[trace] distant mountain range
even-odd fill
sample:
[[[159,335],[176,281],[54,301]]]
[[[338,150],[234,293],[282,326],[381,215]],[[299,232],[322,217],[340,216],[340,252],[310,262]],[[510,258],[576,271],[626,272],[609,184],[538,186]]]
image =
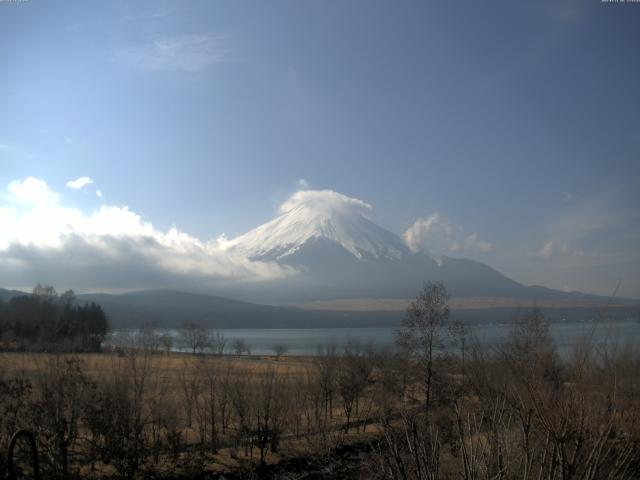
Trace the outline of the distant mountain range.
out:
[[[397,326],[402,318],[405,301],[395,301],[391,307],[383,301],[363,305],[359,302],[360,308],[353,308],[353,304],[313,305],[309,308],[280,307],[254,304],[220,297],[168,290],[148,290],[115,295],[98,293],[94,294],[81,294],[76,297],[80,303],[94,301],[103,307],[113,328],[133,328],[151,325],[161,328],[176,328],[187,322],[194,322],[213,328],[316,328]],[[497,300],[487,306],[472,301],[469,305],[460,304],[453,300],[452,318],[470,322],[481,322],[485,321],[504,322],[512,318],[516,305],[493,307]],[[556,307],[542,306],[544,312],[551,321],[566,319],[585,319],[596,318],[601,312],[598,308],[569,304]],[[624,317],[638,315],[638,305],[619,303],[607,308],[607,316]],[[27,294],[19,291],[0,289],[0,300],[7,301],[14,296]],[[523,302],[520,306],[527,309],[531,304]]]
[[[139,326],[149,323],[161,326],[178,326],[187,321],[194,321],[218,328],[283,328],[394,325],[402,318],[402,311],[427,280],[443,282],[452,295],[453,316],[468,321],[507,321],[517,306],[525,308],[537,302],[552,320],[567,318],[587,318],[597,316],[609,299],[577,292],[564,292],[543,287],[522,285],[481,262],[411,251],[401,237],[380,227],[368,218],[366,204],[335,192],[303,192],[283,207],[280,216],[228,242],[226,247],[230,256],[275,263],[294,273],[283,278],[257,281],[228,283],[190,293],[170,290],[152,290],[113,295],[99,293],[78,295],[79,301],[95,301],[102,305],[115,327]],[[640,301],[615,299],[615,305],[608,305],[608,315],[636,315]],[[0,289],[0,299],[6,299],[21,292]]]
[[[220,297],[168,290],[147,290],[114,295],[99,293],[77,295],[77,301],[81,303],[94,301],[104,308],[112,327],[117,328],[134,328],[146,325],[171,328],[179,327],[188,322],[193,322],[213,328],[309,328],[353,326],[377,326],[397,324],[401,316],[398,312],[361,312],[310,310],[254,304]],[[21,291],[0,289],[0,300],[7,301],[16,296],[29,294]]]
[[[585,306],[606,303],[606,298],[574,292],[569,293],[538,286],[525,286],[509,278],[487,265],[478,261],[411,251],[401,237],[379,226],[368,218],[368,205],[358,200],[330,191],[298,192],[301,196],[284,205],[280,216],[228,242],[228,252],[248,259],[273,262],[297,271],[297,275],[280,279],[242,284],[232,284],[216,288],[216,294],[260,303],[281,304],[353,299],[412,299],[425,281],[443,282],[454,298],[474,297],[511,298],[520,302],[549,301],[581,303]]]
[[[25,292],[14,290],[9,290],[0,288],[0,301],[5,301],[5,302],[16,296],[23,295],[25,294]]]

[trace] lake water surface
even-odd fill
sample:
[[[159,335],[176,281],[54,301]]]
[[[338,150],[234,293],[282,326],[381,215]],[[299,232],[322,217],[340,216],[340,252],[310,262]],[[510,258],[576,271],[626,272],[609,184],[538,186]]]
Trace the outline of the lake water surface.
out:
[[[393,344],[396,327],[378,327],[374,328],[262,329],[221,329],[216,331],[224,334],[228,347],[235,339],[243,338],[251,348],[251,354],[273,354],[273,345],[278,344],[285,345],[288,355],[313,355],[317,353],[318,347],[334,341],[339,351],[349,338],[355,338],[362,342],[372,342],[378,348],[391,348]],[[580,338],[593,332],[594,343],[600,344],[615,342],[619,345],[633,344],[640,347],[640,322],[634,319],[605,321],[598,323],[590,322],[559,322],[550,325],[550,332],[560,354],[566,355]],[[511,328],[509,324],[480,324],[469,327],[471,337],[483,346],[489,348],[496,347],[507,338]],[[116,330],[110,334],[106,344],[125,344],[134,337],[137,330]],[[179,343],[179,331],[171,329],[158,329],[157,333],[170,335],[173,339],[174,351],[186,350]]]

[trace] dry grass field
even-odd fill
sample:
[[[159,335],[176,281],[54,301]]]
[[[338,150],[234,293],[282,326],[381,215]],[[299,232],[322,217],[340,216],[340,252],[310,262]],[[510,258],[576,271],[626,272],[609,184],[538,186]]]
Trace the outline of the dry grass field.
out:
[[[340,352],[328,347],[314,357],[229,355],[163,353],[156,349],[134,348],[98,353],[69,354],[5,352],[0,354],[0,452],[5,452],[12,433],[23,428],[35,433],[44,478],[176,478],[191,479],[224,473],[226,478],[334,478],[505,480],[527,478],[547,479],[640,479],[640,353],[635,345],[595,345],[587,338],[579,342],[566,360],[558,356],[543,318],[536,311],[514,323],[509,337],[496,350],[488,351],[464,341],[464,330],[456,331],[459,341],[446,351],[435,348],[445,335],[442,323],[424,323],[399,341],[398,353],[378,352],[351,339]],[[6,473],[5,457],[1,457],[0,474]],[[420,343],[412,343],[418,330]]]
[[[374,389],[367,383],[360,383],[357,393],[349,395],[350,408],[345,409],[336,385],[338,359],[329,357],[323,365],[329,376],[322,381],[322,367],[315,357],[233,356],[197,355],[130,350],[122,352],[69,354],[6,352],[0,354],[0,377],[9,383],[18,381],[23,390],[14,392],[20,401],[10,407],[16,409],[14,422],[5,422],[6,432],[19,426],[38,431],[45,451],[45,467],[54,471],[60,456],[51,440],[58,433],[54,425],[45,428],[33,415],[46,410],[66,425],[70,418],[75,427],[63,433],[66,438],[67,473],[88,477],[123,477],[141,469],[161,475],[186,474],[193,469],[217,472],[238,471],[279,462],[283,459],[324,455],[341,446],[367,441],[378,430],[371,425]],[[122,435],[125,440],[110,444],[113,435]],[[91,416],[105,415],[104,422],[93,422]],[[0,446],[6,446],[6,436]]]
[[[250,376],[264,372],[270,368],[278,374],[282,374],[294,376],[303,375],[314,362],[314,357],[302,356],[284,356],[278,357],[270,355],[245,355],[203,356],[172,352],[150,355],[149,359],[151,368],[161,370],[166,378],[175,380],[186,370],[192,370],[206,361],[208,365],[233,369],[236,373]],[[0,372],[6,375],[37,376],[45,366],[57,361],[63,361],[67,359],[81,359],[83,366],[83,371],[92,378],[97,379],[119,369],[119,365],[125,362],[126,357],[112,352],[98,353],[82,353],[78,354],[64,353],[0,352]]]

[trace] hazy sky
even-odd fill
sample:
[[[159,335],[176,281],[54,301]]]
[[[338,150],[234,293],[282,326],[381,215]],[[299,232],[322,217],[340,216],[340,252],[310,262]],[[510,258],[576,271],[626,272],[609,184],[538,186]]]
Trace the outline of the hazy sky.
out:
[[[160,235],[159,244],[186,241],[206,252],[222,232],[231,238],[273,217],[291,194],[300,189],[330,189],[372,204],[378,224],[433,252],[482,260],[520,282],[606,294],[622,279],[621,294],[640,297],[640,3],[602,3],[598,0],[513,2],[305,1],[244,2],[228,1],[29,1],[0,3],[0,259],[0,282],[14,287],[33,281],[26,273],[12,278],[6,271],[27,260],[15,256],[20,247],[40,245],[49,256],[53,244],[41,237],[60,228],[55,222],[71,222],[88,235],[125,228]]]

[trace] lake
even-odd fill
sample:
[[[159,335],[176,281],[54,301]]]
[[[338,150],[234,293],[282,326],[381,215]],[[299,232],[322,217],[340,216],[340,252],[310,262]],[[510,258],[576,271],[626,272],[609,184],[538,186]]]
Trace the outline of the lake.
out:
[[[395,327],[378,327],[374,328],[327,328],[305,329],[221,329],[216,331],[224,334],[228,347],[235,339],[243,338],[251,348],[251,354],[273,354],[273,344],[280,344],[286,346],[288,355],[315,355],[319,345],[325,345],[330,342],[335,342],[339,350],[349,338],[355,338],[364,343],[372,341],[377,348],[388,348],[393,346]],[[566,355],[579,338],[593,331],[593,337],[596,344],[602,344],[606,341],[616,342],[620,345],[632,344],[640,346],[640,322],[634,319],[604,321],[597,325],[591,321],[580,322],[576,321],[559,322],[550,324],[550,332],[560,354]],[[471,335],[484,347],[491,348],[500,344],[508,336],[511,326],[507,324],[479,324],[469,327]],[[115,330],[109,336],[104,344],[131,344],[137,330]],[[179,331],[175,329],[157,329],[158,334],[169,334],[172,338],[175,352],[187,350],[179,346]]]

